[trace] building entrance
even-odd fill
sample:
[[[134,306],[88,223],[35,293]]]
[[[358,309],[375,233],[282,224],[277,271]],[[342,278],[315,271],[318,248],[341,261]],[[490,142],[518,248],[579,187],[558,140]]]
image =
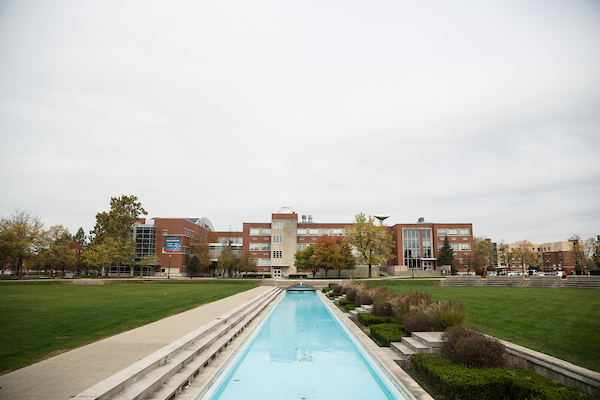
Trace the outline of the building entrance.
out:
[[[281,278],[282,276],[281,272],[281,268],[273,268],[273,278]]]

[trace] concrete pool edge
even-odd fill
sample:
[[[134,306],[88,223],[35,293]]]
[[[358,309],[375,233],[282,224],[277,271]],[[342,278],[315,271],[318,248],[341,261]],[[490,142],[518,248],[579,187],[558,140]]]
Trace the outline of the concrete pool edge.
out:
[[[339,318],[363,345],[366,350],[390,376],[395,382],[411,399],[418,400],[433,400],[433,398],[392,359],[368,336],[350,319],[349,315],[343,312],[336,306],[322,292],[318,291],[317,292],[331,312],[335,313]]]

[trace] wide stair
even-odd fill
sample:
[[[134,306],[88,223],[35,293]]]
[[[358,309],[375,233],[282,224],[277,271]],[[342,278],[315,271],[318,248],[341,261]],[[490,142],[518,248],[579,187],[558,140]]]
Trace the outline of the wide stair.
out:
[[[555,288],[560,287],[560,277],[556,276],[530,276],[526,283],[526,287],[545,288]]]
[[[410,358],[413,354],[422,353],[434,353],[441,354],[441,350],[443,342],[441,338],[443,332],[413,332],[411,336],[402,338],[401,342],[393,342],[390,344],[390,348],[395,351],[394,361],[403,367],[410,367]]]
[[[199,375],[202,370],[210,364],[225,347],[231,342],[281,293],[282,289],[275,287],[265,293],[249,301],[189,334],[74,397],[80,400],[108,400],[133,399],[140,400],[150,398],[158,400],[172,400],[190,385],[191,381]]]
[[[441,283],[440,281],[440,286],[481,286],[481,282],[482,280],[480,276],[455,275],[450,275],[445,278]]]
[[[594,289],[600,289],[600,276],[594,276],[568,275],[566,279],[560,279],[560,287],[565,288],[571,288]]]
[[[371,305],[362,305],[353,310],[350,310],[349,315],[350,313],[350,318],[354,319],[357,318],[358,314],[361,313],[371,313],[372,311],[373,306]]]
[[[483,286],[490,287],[519,287],[525,285],[525,281],[523,276],[489,276],[483,281]]]

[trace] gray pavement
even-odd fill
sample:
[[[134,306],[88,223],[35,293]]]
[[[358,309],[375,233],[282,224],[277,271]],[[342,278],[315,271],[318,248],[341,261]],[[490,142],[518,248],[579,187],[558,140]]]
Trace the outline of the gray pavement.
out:
[[[161,320],[142,327],[131,330],[67,352],[13,372],[0,376],[0,399],[21,399],[32,400],[37,399],[66,400],[71,398],[189,333],[210,322],[238,306],[271,289],[267,286],[261,286],[196,308]]]

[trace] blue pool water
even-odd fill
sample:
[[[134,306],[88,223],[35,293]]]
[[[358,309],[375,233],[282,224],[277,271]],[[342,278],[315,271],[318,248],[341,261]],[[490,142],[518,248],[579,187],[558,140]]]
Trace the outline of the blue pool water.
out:
[[[370,358],[354,336],[328,308],[316,292],[287,292],[237,354],[204,398],[225,400],[254,399],[295,399],[300,400],[337,398],[344,399],[408,399],[389,379]]]

